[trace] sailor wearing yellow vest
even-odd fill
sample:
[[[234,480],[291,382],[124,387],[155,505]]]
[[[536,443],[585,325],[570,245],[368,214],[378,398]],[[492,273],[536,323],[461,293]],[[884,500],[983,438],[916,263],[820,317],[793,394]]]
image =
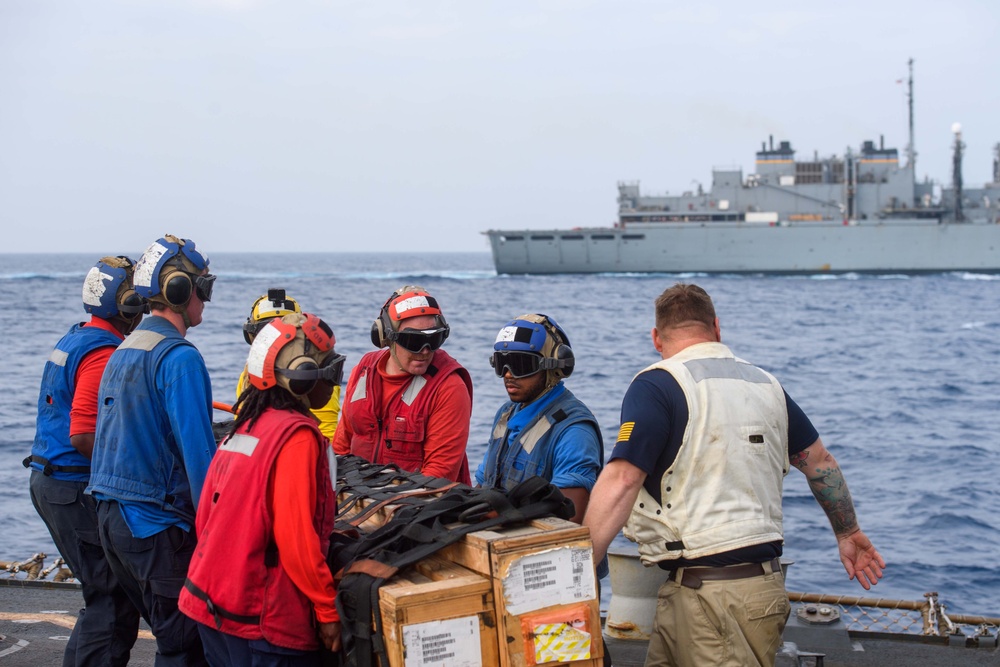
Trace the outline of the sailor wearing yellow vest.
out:
[[[257,332],[269,322],[289,314],[302,312],[300,305],[294,298],[287,297],[284,289],[269,289],[267,294],[260,297],[253,304],[251,312],[243,326],[244,337],[248,344],[252,344]],[[326,405],[310,410],[319,421],[319,428],[324,435],[332,440],[337,426],[340,409],[340,393],[341,387],[337,385]],[[238,381],[236,394],[237,398],[250,384],[245,366]]]

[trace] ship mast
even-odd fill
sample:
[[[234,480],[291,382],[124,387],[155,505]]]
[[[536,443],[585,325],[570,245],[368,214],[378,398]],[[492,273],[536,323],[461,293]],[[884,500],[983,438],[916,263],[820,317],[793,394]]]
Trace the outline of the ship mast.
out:
[[[908,62],[909,69],[908,88],[908,110],[909,132],[909,139],[907,147],[907,163],[909,168],[913,171],[914,179],[916,178],[915,163],[916,155],[914,139],[914,105],[913,82],[913,67],[914,61],[911,57]]]
[[[954,218],[956,222],[964,222],[963,205],[962,153],[965,146],[962,140],[961,127],[960,123],[955,122],[952,127],[952,131],[955,136],[953,156],[953,179],[954,201]]]

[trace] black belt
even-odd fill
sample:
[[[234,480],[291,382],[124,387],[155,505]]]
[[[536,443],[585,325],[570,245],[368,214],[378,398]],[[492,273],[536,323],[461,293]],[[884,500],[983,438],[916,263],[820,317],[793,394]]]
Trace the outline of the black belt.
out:
[[[51,476],[53,472],[80,473],[84,473],[88,474],[92,471],[90,466],[63,466],[53,465],[46,459],[42,457],[34,455],[30,455],[22,461],[23,466],[28,469],[31,463],[36,463],[43,466],[43,474],[47,476]]]
[[[722,567],[688,567],[669,570],[667,579],[679,583],[683,586],[694,589],[700,588],[703,581],[732,580],[738,580],[780,572],[780,561],[777,557],[770,561],[762,563],[751,563]]]

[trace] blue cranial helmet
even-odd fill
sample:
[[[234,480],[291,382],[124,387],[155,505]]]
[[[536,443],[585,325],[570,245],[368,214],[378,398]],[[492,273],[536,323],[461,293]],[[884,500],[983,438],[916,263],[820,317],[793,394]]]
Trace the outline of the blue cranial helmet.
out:
[[[133,287],[133,276],[134,262],[126,256],[109,256],[101,259],[88,271],[83,284],[82,297],[84,309],[87,313],[105,319],[110,319],[120,315],[129,319],[145,311],[145,300],[138,295]]]
[[[194,242],[189,239],[182,239],[168,234],[152,243],[141,256],[136,266],[134,278],[136,292],[148,300],[165,304],[175,310],[182,310],[194,292],[194,278],[203,274],[209,266],[209,258],[197,250]]]
[[[548,384],[553,385],[561,379],[571,376],[575,363],[573,352],[567,335],[554,319],[544,314],[524,314],[510,321],[498,332],[494,345],[495,354],[491,362],[498,369],[496,353],[515,352],[537,354],[540,358],[538,369],[548,371]]]

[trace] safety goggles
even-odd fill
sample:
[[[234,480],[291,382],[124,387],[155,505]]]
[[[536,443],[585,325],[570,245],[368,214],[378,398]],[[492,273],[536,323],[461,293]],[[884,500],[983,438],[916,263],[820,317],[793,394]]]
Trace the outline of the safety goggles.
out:
[[[542,357],[535,353],[516,351],[495,351],[490,358],[490,363],[498,377],[503,377],[508,370],[513,378],[521,378],[530,376],[542,370]]]
[[[448,327],[424,330],[408,329],[391,333],[389,337],[391,341],[396,343],[405,349],[414,353],[418,353],[427,348],[434,351],[440,348],[448,337],[449,331]]]
[[[192,276],[192,280],[194,284],[196,294],[201,301],[206,302],[210,302],[215,280],[217,275],[211,274],[205,274],[203,275]]]
[[[322,367],[317,368],[277,369],[278,373],[287,378],[293,380],[324,380],[334,385],[341,385],[343,377],[343,371],[346,359],[345,355],[337,354],[333,354],[326,361]]]

